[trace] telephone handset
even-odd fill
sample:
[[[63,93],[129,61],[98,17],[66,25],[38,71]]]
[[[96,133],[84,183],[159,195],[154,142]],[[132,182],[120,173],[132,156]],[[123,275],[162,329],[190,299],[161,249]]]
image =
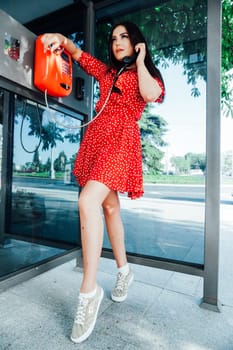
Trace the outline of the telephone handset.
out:
[[[124,57],[122,61],[126,67],[131,65],[136,62],[137,57],[139,53],[139,51],[137,52],[135,51],[132,56],[128,56]]]
[[[139,53],[139,50],[137,53],[135,50],[132,56],[125,56],[122,60],[123,65],[119,71],[117,73],[115,77],[114,83],[115,83],[121,73],[129,66],[136,62],[137,57]]]
[[[41,39],[43,35],[40,35],[36,40],[35,48],[34,71],[34,85],[40,90],[44,92],[47,91],[47,95],[58,97],[63,97],[67,96],[71,93],[72,89],[72,59],[70,54],[62,47],[54,51],[47,49],[49,50],[44,51],[44,45]]]

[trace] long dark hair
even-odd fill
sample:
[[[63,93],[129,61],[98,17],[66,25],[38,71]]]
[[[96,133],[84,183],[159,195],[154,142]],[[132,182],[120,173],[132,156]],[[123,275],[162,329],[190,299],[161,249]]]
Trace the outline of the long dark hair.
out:
[[[159,70],[154,65],[150,54],[148,48],[146,41],[142,33],[138,27],[138,26],[133,23],[133,22],[126,21],[124,22],[115,24],[112,28],[111,32],[109,36],[108,44],[108,48],[109,60],[110,66],[116,69],[120,69],[122,66],[122,62],[117,60],[114,55],[112,49],[112,38],[113,32],[117,26],[124,26],[126,29],[128,33],[129,37],[129,40],[134,48],[136,44],[141,43],[145,43],[146,47],[145,65],[150,73],[153,77],[157,77],[163,84],[164,86],[164,82],[161,74]]]

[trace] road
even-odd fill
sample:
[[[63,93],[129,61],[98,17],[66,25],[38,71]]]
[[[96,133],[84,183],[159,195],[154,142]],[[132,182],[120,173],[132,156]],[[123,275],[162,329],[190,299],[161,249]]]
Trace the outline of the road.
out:
[[[199,201],[203,202],[205,199],[205,185],[184,185],[164,184],[144,184],[145,193],[144,196],[146,198],[154,198],[167,199],[180,200]],[[34,178],[21,178],[19,177],[14,180],[14,188],[26,187],[37,188],[37,189],[42,188],[48,190],[57,190],[73,192],[77,192],[78,188],[77,184],[73,183],[69,185],[65,184],[63,180],[57,180]],[[233,201],[233,185],[222,185],[221,188],[221,200]]]
[[[138,200],[131,200],[125,195],[120,195],[122,212],[122,218],[126,233],[126,243],[127,251],[138,254],[146,255],[197,263],[203,264],[204,242],[205,206],[205,187],[198,185],[175,185],[145,184],[145,195]],[[42,199],[46,213],[46,220],[44,228],[44,236],[48,235],[55,238],[64,236],[64,227],[69,224],[70,229],[65,231],[70,233],[71,240],[75,238],[77,234],[77,214],[78,186],[74,184],[68,186],[62,181],[17,178],[14,182],[14,187],[13,192],[21,191],[34,193],[38,199]],[[232,227],[231,220],[231,212],[233,201],[232,193],[233,191],[233,186],[223,186],[221,193],[221,203],[224,210],[222,216],[229,227]],[[110,247],[107,237],[105,234],[104,247],[106,248]]]
[[[205,185],[178,185],[170,184],[166,185],[156,184],[145,184],[145,198],[154,198],[179,200],[183,200],[197,202],[205,202]],[[233,185],[221,185],[221,203],[226,204],[233,204]]]

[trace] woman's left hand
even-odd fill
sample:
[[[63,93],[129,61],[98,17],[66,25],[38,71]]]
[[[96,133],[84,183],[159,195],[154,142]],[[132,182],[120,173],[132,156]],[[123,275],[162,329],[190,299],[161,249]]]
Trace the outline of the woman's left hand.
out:
[[[138,54],[138,56],[136,62],[138,64],[142,62],[144,62],[144,61],[146,54],[146,47],[145,43],[139,43],[135,45],[135,50]]]

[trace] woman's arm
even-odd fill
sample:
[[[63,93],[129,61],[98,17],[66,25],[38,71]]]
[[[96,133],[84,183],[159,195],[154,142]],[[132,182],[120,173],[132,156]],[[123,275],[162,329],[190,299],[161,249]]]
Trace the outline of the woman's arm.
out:
[[[54,51],[61,46],[69,52],[74,60],[79,61],[80,58],[82,53],[82,50],[75,45],[71,40],[61,34],[57,33],[47,33],[42,36],[42,43],[43,41],[45,51],[49,49],[53,51]]]
[[[140,52],[139,53],[136,61],[138,78],[139,84],[139,90],[141,95],[145,102],[152,102],[156,101],[161,94],[162,90],[158,83],[155,79],[149,72],[145,65],[144,61],[146,53],[145,45],[144,43],[140,43],[135,46],[135,50]]]
[[[107,72],[108,66],[88,53],[83,51],[79,48],[70,40],[61,34],[57,33],[50,33],[42,35],[42,41],[44,44],[44,49],[45,51],[49,49],[53,51],[60,47],[64,47],[71,55],[73,59],[77,61],[82,69],[88,74],[94,77],[96,80],[100,80],[102,76]]]

